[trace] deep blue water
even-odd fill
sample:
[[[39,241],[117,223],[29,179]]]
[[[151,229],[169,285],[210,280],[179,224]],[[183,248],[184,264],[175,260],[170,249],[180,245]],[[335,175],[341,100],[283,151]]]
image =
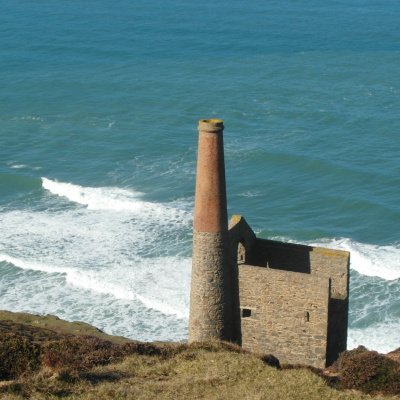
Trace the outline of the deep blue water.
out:
[[[108,332],[143,340],[185,340],[187,335],[192,222],[198,119],[223,118],[229,214],[242,214],[261,237],[315,244],[351,251],[349,348],[361,344],[383,352],[397,348],[400,311],[400,209],[399,124],[400,88],[400,5],[394,1],[332,1],[328,3],[288,0],[276,2],[253,1],[248,4],[237,1],[194,3],[186,1],[140,3],[117,0],[40,2],[36,0],[0,3],[0,309],[55,314],[68,320],[85,320]]]

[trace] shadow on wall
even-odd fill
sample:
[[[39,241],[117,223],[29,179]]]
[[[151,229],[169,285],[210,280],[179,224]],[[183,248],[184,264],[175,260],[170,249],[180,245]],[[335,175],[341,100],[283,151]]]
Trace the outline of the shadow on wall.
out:
[[[310,254],[313,250],[313,247],[304,245],[285,243],[264,239],[257,238],[252,230],[243,217],[234,214],[231,220],[229,229],[232,245],[237,251],[237,260],[238,264],[246,264],[299,273],[311,274],[311,263]]]
[[[253,257],[251,264],[276,269],[294,272],[309,274],[311,273],[311,267],[310,254],[313,249],[312,247],[304,245],[294,245],[286,243],[281,245],[280,243],[275,242],[263,239],[257,239],[252,250]]]

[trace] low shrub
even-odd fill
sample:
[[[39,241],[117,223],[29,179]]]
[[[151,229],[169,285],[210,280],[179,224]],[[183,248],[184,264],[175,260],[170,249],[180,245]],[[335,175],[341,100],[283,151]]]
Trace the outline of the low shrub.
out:
[[[261,359],[264,363],[265,364],[276,368],[279,369],[281,368],[280,364],[279,359],[274,356],[271,354],[261,355]]]
[[[78,370],[87,370],[96,365],[105,365],[122,357],[123,354],[121,346],[112,343],[108,341],[89,336],[78,336],[72,338],[54,342],[49,342],[43,346],[42,364],[55,370],[70,368]]]
[[[345,351],[341,353],[340,354],[338,358],[331,367],[332,372],[336,372],[336,373],[340,372],[343,361],[354,356],[358,354],[362,354],[369,351],[363,346],[361,345],[356,348],[351,350]]]
[[[202,342],[198,341],[200,342],[193,342],[187,345],[188,350],[189,349],[199,349],[209,351],[211,352],[226,351],[237,353],[245,353],[246,351],[240,346],[236,344],[230,342],[222,341],[214,341]]]
[[[0,379],[6,380],[27,374],[37,369],[40,365],[40,356],[41,352],[39,346],[22,337],[16,336],[12,334],[5,334],[0,336]]]
[[[162,355],[163,351],[160,347],[159,347],[150,343],[145,343],[129,342],[123,345],[122,346],[122,353],[125,355],[139,354],[140,355],[158,356]]]
[[[400,394],[400,364],[374,351],[364,351],[362,352],[356,352],[352,354],[347,354],[340,362],[340,378],[341,386],[346,389],[357,389],[369,394],[381,393],[391,395]]]

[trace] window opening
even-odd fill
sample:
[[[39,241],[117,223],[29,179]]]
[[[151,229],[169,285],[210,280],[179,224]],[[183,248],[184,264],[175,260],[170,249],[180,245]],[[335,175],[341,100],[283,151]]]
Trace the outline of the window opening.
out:
[[[243,309],[242,312],[242,316],[243,318],[247,318],[251,317],[251,313],[252,313],[251,309]]]
[[[244,240],[238,243],[238,247],[237,260],[238,264],[244,264],[246,260],[245,258],[246,248],[245,250]]]
[[[304,320],[305,322],[309,322],[310,316],[309,312],[307,310],[304,314]]]

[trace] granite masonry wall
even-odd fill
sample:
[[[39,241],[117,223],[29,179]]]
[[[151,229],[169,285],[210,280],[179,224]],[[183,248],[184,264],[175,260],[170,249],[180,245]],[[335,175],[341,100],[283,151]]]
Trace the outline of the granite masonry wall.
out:
[[[241,344],[244,348],[264,353],[272,353],[286,363],[303,363],[319,367],[331,365],[346,348],[347,339],[349,262],[349,252],[261,239],[257,238],[243,217],[234,215],[229,224],[230,252],[236,252],[236,265],[230,265],[233,272],[238,266],[240,319],[241,327]]]
[[[242,346],[246,349],[262,353],[271,353],[277,357],[281,363],[298,363],[312,365],[316,367],[325,367],[325,361],[327,342],[329,291],[329,279],[301,274],[242,264],[239,268],[239,287],[241,312]]]

